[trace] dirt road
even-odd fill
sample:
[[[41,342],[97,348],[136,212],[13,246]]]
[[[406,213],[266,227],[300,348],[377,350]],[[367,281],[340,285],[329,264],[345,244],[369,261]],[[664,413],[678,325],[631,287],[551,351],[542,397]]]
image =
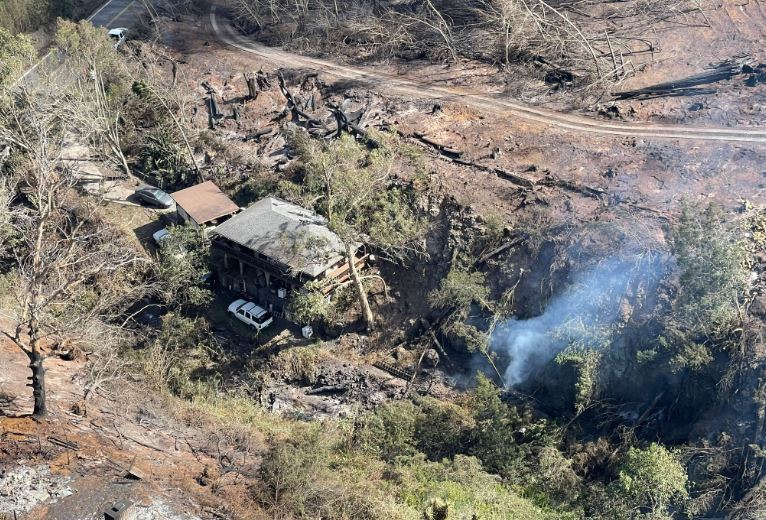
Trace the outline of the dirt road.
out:
[[[666,139],[766,143],[766,127],[697,127],[603,121],[579,115],[554,111],[525,104],[518,101],[474,93],[461,89],[437,86],[406,77],[355,67],[343,66],[324,60],[299,55],[253,42],[237,32],[227,20],[217,14],[215,6],[210,11],[210,22],[215,35],[229,45],[273,62],[312,69],[337,78],[363,83],[373,88],[382,88],[387,92],[417,97],[454,101],[478,109],[510,116],[518,117],[567,130],[605,135]]]

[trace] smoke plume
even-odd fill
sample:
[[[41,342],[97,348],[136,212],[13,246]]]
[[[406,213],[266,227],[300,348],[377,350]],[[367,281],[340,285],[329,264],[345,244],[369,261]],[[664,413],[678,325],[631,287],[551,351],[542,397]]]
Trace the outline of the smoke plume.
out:
[[[643,257],[623,258],[613,257],[584,272],[575,275],[571,285],[563,292],[552,297],[548,303],[543,314],[526,320],[511,318],[496,329],[492,337],[492,347],[494,351],[506,354],[510,361],[504,376],[506,386],[511,386],[522,382],[536,369],[548,363],[566,348],[602,348],[608,344],[615,330],[631,316],[632,307],[641,302],[646,294],[657,282],[657,263]]]

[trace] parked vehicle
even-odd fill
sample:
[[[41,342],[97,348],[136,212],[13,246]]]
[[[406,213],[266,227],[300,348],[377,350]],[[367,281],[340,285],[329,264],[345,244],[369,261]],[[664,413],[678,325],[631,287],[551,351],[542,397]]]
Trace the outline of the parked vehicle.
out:
[[[235,318],[251,326],[260,331],[270,326],[273,322],[273,318],[272,314],[254,303],[242,299],[238,299],[230,304],[228,308],[228,312],[232,313]]]
[[[157,246],[162,246],[163,241],[167,239],[171,235],[167,228],[163,228],[155,233],[154,232],[152,236]]]
[[[135,192],[135,196],[142,202],[155,206],[166,208],[172,207],[174,203],[172,197],[161,189],[150,186],[139,187]]]
[[[113,46],[116,50],[125,40],[126,35],[129,30],[126,28],[115,28],[108,31],[108,35],[113,42]]]

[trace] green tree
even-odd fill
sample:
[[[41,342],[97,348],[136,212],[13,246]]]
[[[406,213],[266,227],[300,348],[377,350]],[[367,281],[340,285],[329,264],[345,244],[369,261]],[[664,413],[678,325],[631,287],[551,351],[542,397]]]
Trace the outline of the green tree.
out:
[[[87,133],[74,125],[69,105],[47,95],[37,97],[25,91],[19,94],[13,107],[0,106],[0,139],[10,144],[17,159],[3,172],[29,189],[25,192],[26,203],[14,205],[12,218],[17,236],[13,249],[16,302],[12,311],[14,318],[13,332],[2,332],[28,356],[32,373],[31,384],[34,397],[34,415],[46,415],[45,352],[41,347],[48,341],[87,337],[89,330],[109,319],[115,319],[145,293],[141,277],[145,263],[120,233],[100,215],[100,201],[85,197],[71,197],[80,180],[73,170],[62,163],[61,146],[68,132],[87,139]]]
[[[304,180],[297,191],[302,197],[302,203],[311,205],[327,218],[329,228],[338,235],[343,245],[352,282],[356,290],[366,327],[371,331],[374,327],[374,319],[363,282],[364,278],[357,272],[354,253],[358,244],[367,244],[393,257],[403,257],[410,250],[423,229],[423,222],[413,209],[414,201],[406,190],[394,185],[394,154],[384,143],[371,149],[359,143],[351,135],[345,135],[334,141],[322,141],[311,139],[305,132],[295,132],[290,141],[300,160]],[[381,138],[375,142],[385,143],[385,139]]]
[[[738,231],[726,222],[725,215],[719,206],[712,203],[701,210],[688,205],[684,206],[679,222],[671,236],[671,243],[680,271],[680,294],[678,300],[678,311],[694,330],[709,332],[726,328],[737,319],[737,304],[747,281],[747,272],[744,268],[745,254]]]
[[[68,20],[58,19],[56,29],[55,42],[58,47],[67,57],[75,63],[86,67],[91,71],[100,71],[105,74],[111,66],[115,66],[119,60],[119,54],[113,46],[104,29],[96,26],[86,20],[76,22]]]
[[[78,110],[74,111],[78,127],[91,129],[93,138],[90,148],[96,153],[100,153],[104,159],[112,160],[129,177],[131,171],[124,153],[122,142],[124,131],[123,118],[125,102],[129,93],[130,78],[131,74],[127,63],[113,47],[104,30],[96,27],[86,20],[75,22],[59,19],[55,36],[57,46],[67,57],[67,62],[83,75],[72,89],[72,102],[79,100]]]
[[[681,505],[688,497],[686,472],[675,456],[660,444],[652,443],[647,449],[630,448],[620,468],[617,485],[622,494],[630,501],[634,509],[647,508],[654,515],[663,515],[667,513],[669,507]]]
[[[14,35],[0,26],[0,89],[9,87],[17,80],[26,65],[30,64],[34,58],[35,52],[29,38],[24,35]]]
[[[518,465],[519,451],[512,437],[514,424],[509,408],[500,398],[498,389],[491,381],[482,375],[478,375],[477,385],[471,397],[471,407],[475,424],[470,436],[470,453],[484,461],[489,469],[505,474],[511,473],[513,466]]]
[[[172,226],[169,230],[170,235],[164,239],[159,251],[159,264],[158,271],[159,287],[162,299],[167,306],[179,309],[204,305],[212,299],[212,292],[206,287],[205,276],[209,271],[209,251],[201,231],[191,226]]]
[[[292,296],[289,303],[289,313],[293,320],[300,324],[313,324],[328,318],[332,310],[333,305],[324,291],[325,283],[321,280],[309,282],[305,284],[301,291]]]

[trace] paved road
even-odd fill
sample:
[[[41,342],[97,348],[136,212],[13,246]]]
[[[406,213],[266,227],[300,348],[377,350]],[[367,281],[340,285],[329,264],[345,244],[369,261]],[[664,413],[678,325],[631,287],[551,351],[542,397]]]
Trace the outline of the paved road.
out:
[[[88,18],[94,25],[110,28],[121,27],[130,27],[135,21],[138,15],[143,8],[140,1],[136,0],[112,0],[101,6],[93,15]]]
[[[100,6],[88,19],[95,25],[108,28],[125,27],[130,28],[136,21],[143,7],[140,1],[136,0],[111,0]],[[47,68],[52,70],[58,67],[62,61],[62,58],[57,51],[53,50],[42,57],[39,62],[32,67],[23,74],[15,84],[30,86],[34,84],[38,81],[38,70]]]
[[[373,88],[384,88],[386,92],[410,96],[454,101],[478,109],[521,118],[568,130],[598,134],[649,138],[766,143],[766,127],[703,127],[604,121],[572,113],[559,112],[530,105],[509,98],[495,97],[455,88],[437,86],[408,77],[384,73],[370,69],[342,66],[328,61],[306,57],[256,43],[246,38],[236,31],[227,20],[221,19],[213,6],[210,13],[210,21],[214,32],[222,41],[236,48],[276,63],[293,67],[298,66],[316,70],[328,75],[365,84]]]

